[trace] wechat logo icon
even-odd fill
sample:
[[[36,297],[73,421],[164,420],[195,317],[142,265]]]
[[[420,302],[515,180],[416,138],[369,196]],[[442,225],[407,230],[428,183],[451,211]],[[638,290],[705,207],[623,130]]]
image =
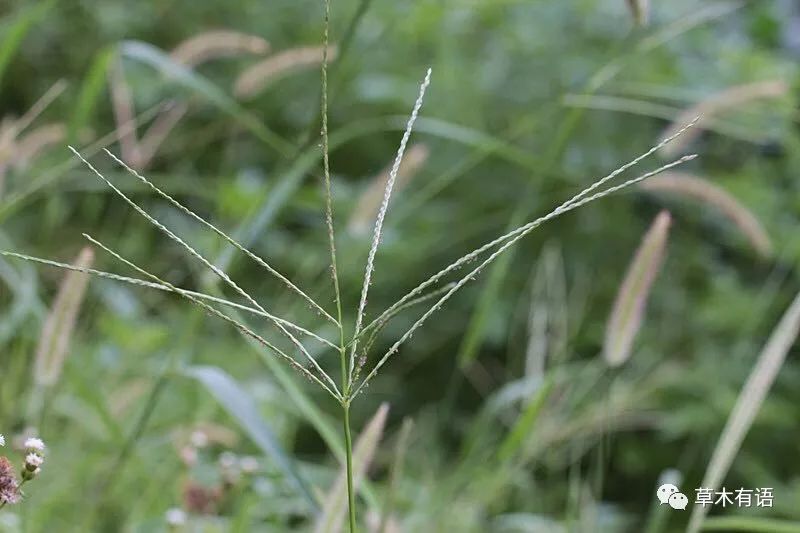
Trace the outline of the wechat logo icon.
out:
[[[674,509],[679,510],[684,510],[688,504],[688,499],[686,495],[680,492],[677,486],[668,483],[660,486],[657,490],[657,497],[661,505],[667,504]]]

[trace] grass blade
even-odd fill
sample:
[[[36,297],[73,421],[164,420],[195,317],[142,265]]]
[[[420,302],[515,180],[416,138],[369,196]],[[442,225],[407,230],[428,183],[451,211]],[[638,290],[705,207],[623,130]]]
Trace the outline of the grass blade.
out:
[[[68,139],[71,144],[77,144],[78,136],[88,125],[102,95],[109,69],[118,54],[117,46],[109,46],[98,52],[93,60],[89,69],[82,82],[78,95],[69,123]]]
[[[568,333],[567,290],[562,256],[557,246],[547,245],[543,252],[535,273],[531,289],[528,319],[528,340],[525,356],[525,376],[529,378],[541,378],[544,374],[548,354],[551,358],[563,355],[566,349]]]
[[[555,383],[555,380],[551,377],[547,377],[541,384],[533,396],[528,402],[524,409],[500,446],[498,456],[501,461],[509,461],[513,459],[523,445],[526,438],[530,436],[534,428],[544,406],[549,397]]]
[[[391,532],[392,516],[394,509],[397,492],[403,476],[403,471],[406,457],[409,445],[408,441],[414,424],[410,418],[405,418],[402,424],[395,448],[394,455],[394,459],[391,467],[389,484],[376,533],[386,533]]]
[[[318,505],[307,483],[293,461],[281,446],[277,438],[261,416],[255,401],[238,382],[220,368],[212,366],[194,366],[182,371],[185,375],[198,381],[212,394],[233,419],[237,421],[256,445],[274,462],[277,467],[292,483],[314,512],[318,511]]]
[[[735,458],[745,437],[757,415],[766,396],[783,364],[789,350],[795,342],[800,331],[800,292],[795,298],[768,339],[738,397],[719,438],[700,486],[714,490],[720,486]],[[701,529],[707,510],[705,506],[694,505],[687,530],[688,533],[696,533]]]
[[[354,447],[353,460],[353,483],[357,487],[369,467],[382,436],[389,409],[388,404],[384,403],[378,409],[357,439]],[[318,520],[314,529],[315,533],[339,533],[344,525],[347,506],[346,474],[343,465],[341,470],[325,499],[323,511]]]
[[[617,295],[609,321],[607,325],[603,352],[606,362],[613,367],[623,364],[630,356],[634,339],[640,328],[644,315],[645,308],[650,291],[664,259],[671,217],[667,211],[662,211],[655,219],[643,239],[630,265]]]
[[[0,85],[2,85],[3,77],[6,69],[12,58],[32,26],[40,20],[54,4],[54,0],[49,0],[29,8],[20,14],[17,21],[11,26],[2,42],[0,42]]]

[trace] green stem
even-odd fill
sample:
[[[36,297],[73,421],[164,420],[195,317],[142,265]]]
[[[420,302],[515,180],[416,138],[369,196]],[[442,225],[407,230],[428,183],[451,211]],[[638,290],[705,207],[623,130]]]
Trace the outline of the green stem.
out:
[[[356,533],[356,523],[355,500],[354,485],[353,481],[352,440],[350,428],[349,411],[349,403],[344,403],[343,406],[345,440],[346,458],[346,467],[349,517],[350,533]]]

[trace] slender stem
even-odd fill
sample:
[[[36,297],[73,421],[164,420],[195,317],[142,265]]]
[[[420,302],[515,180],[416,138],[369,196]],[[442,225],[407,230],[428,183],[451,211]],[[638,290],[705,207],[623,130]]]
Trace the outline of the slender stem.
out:
[[[350,428],[349,413],[349,403],[345,402],[343,405],[343,414],[345,438],[346,464],[348,499],[350,533],[356,533],[356,523],[355,500],[354,485],[353,481],[352,440]]]

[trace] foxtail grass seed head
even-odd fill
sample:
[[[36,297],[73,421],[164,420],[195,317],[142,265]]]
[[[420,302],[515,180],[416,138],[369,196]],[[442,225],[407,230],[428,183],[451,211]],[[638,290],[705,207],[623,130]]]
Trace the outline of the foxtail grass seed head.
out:
[[[738,110],[756,100],[782,98],[790,92],[790,86],[783,80],[768,80],[730,87],[708,97],[683,111],[663,133],[662,138],[669,138],[696,117],[701,117],[696,126],[675,142],[662,146],[659,151],[664,158],[669,158],[673,157],[685,149],[704,130],[704,124],[718,116],[726,112]]]
[[[706,179],[686,173],[673,171],[664,173],[640,184],[639,187],[649,192],[664,193],[690,198],[703,203],[719,212],[743,234],[761,257],[768,258],[773,255],[773,246],[770,238],[764,227],[756,216],[734,196],[721,187]]]
[[[324,48],[320,46],[308,46],[285,50],[275,54],[259,62],[242,72],[234,84],[234,92],[237,97],[245,99],[255,97],[273,82],[290,74],[318,66],[322,63]],[[336,46],[332,45],[327,50],[327,61],[335,61],[338,51]]]
[[[361,195],[348,223],[348,231],[354,235],[364,235],[368,233],[374,220],[380,208],[386,187],[393,167],[389,166],[373,179],[369,186]],[[395,190],[399,192],[409,183],[424,165],[429,156],[430,151],[426,144],[416,144],[409,147],[397,171]]]
[[[269,43],[261,37],[228,30],[215,30],[201,33],[187,39],[178,45],[170,54],[171,58],[177,62],[192,67],[218,58],[233,57],[248,54],[262,55],[269,51]]]
[[[14,504],[18,503],[21,497],[19,487],[19,483],[16,477],[13,466],[6,457],[0,455],[0,505],[10,504]]]
[[[669,228],[671,223],[671,215],[666,211],[661,211],[645,235],[630,265],[617,295],[607,327],[604,348],[604,355],[607,363],[613,367],[619,366],[629,359],[634,341],[643,320],[646,305],[651,288],[661,267],[665,253]]]

